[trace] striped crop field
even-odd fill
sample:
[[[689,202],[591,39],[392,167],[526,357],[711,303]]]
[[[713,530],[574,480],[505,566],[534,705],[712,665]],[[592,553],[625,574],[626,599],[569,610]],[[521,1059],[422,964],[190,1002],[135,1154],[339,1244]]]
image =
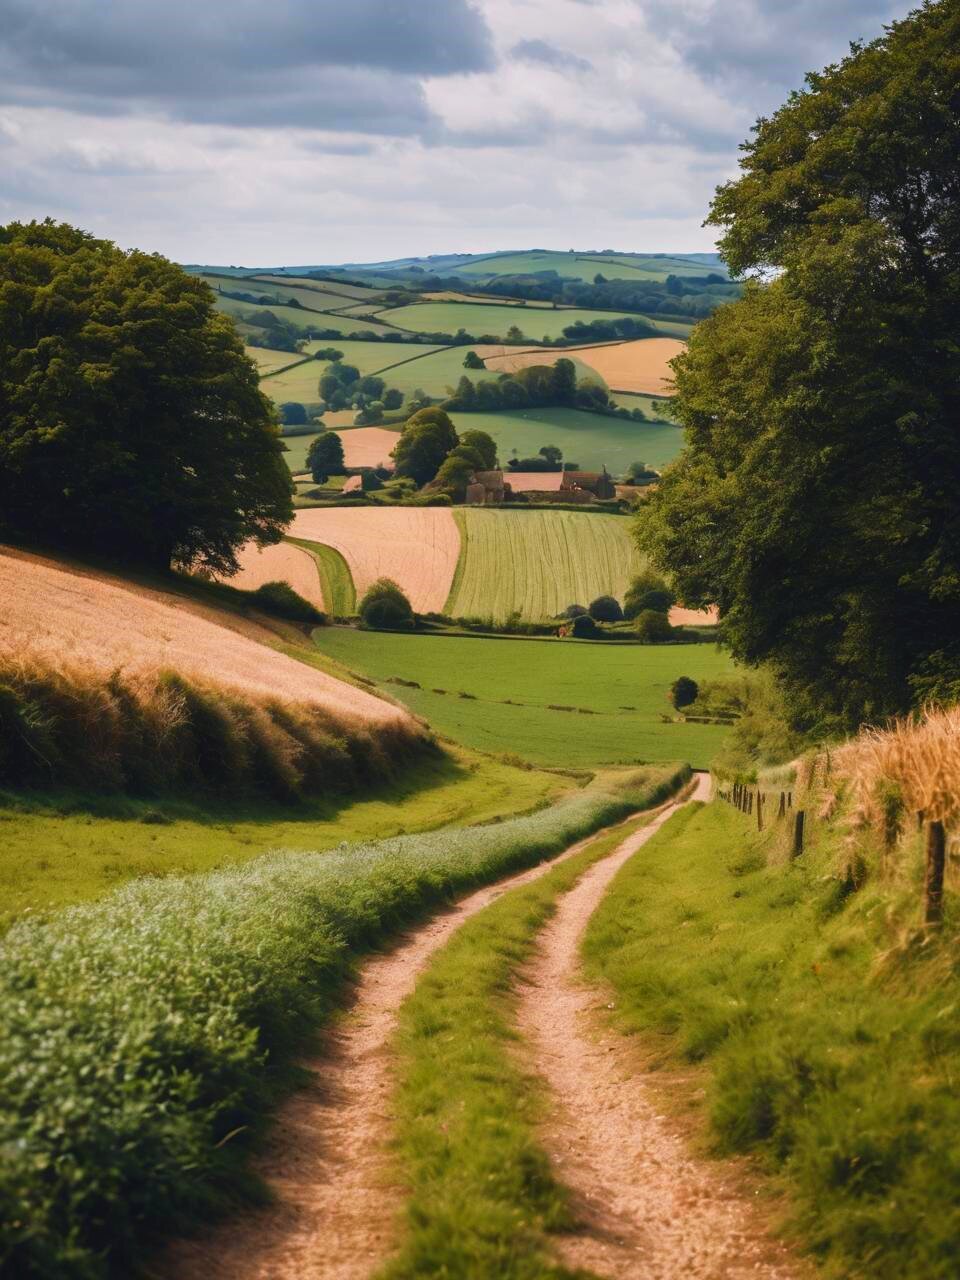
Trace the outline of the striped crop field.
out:
[[[461,554],[445,612],[457,617],[491,617],[500,622],[516,611],[531,622],[555,616],[571,603],[587,604],[596,597],[607,593],[621,599],[631,578],[641,568],[641,560],[630,535],[629,520],[615,516],[545,510],[490,511],[470,509],[454,512],[461,534]]]

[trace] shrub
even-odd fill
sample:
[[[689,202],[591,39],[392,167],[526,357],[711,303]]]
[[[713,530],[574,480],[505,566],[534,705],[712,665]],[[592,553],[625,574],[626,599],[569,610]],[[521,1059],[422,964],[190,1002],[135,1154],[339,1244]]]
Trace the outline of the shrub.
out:
[[[642,641],[649,643],[663,642],[671,639],[674,635],[674,629],[671,625],[666,614],[650,609],[642,611],[636,621],[636,636]]]
[[[388,578],[381,578],[372,584],[359,603],[358,612],[362,625],[371,629],[404,630],[412,629],[414,625],[414,615],[408,598],[398,585]]]
[[[326,621],[325,614],[293,589],[289,584],[283,581],[272,581],[263,584],[251,593],[253,603],[274,615],[294,621],[321,625]]]
[[[668,613],[676,601],[676,596],[662,576],[652,571],[646,571],[633,578],[624,598],[624,618],[633,619],[645,610],[653,610],[659,613]]]
[[[572,628],[572,635],[576,638],[586,639],[589,638],[595,638],[600,634],[600,630],[593,618],[588,614],[585,613],[574,618]]]
[[[281,423],[285,425],[301,425],[306,423],[307,417],[305,406],[299,402],[286,402],[281,404],[279,410]]]
[[[622,620],[624,616],[623,611],[618,601],[613,596],[600,596],[591,602],[588,609],[589,615],[597,622],[617,622]]]
[[[698,696],[699,688],[694,680],[685,676],[681,676],[671,685],[670,698],[675,709],[679,710],[692,704]]]
[[[588,611],[584,606],[575,603],[568,606],[563,611],[560,616],[569,619],[573,619],[587,615]]]

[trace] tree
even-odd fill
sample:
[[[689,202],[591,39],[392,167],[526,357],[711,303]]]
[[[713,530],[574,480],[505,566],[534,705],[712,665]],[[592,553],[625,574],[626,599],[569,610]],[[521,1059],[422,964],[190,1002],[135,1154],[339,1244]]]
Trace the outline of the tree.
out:
[[[401,408],[403,401],[403,392],[395,388],[389,388],[384,392],[383,399],[383,405],[386,410],[391,411]]]
[[[477,370],[485,368],[484,362],[475,351],[471,350],[467,352],[463,362],[465,368]]]
[[[301,403],[297,402],[285,402],[280,405],[279,410],[281,423],[285,425],[301,425],[307,423],[307,418],[305,406]]]
[[[343,445],[340,437],[336,432],[326,431],[316,437],[311,443],[307,452],[306,463],[315,483],[324,484],[331,475],[344,474],[345,470]]]
[[[462,452],[459,448],[452,451],[442,463],[431,486],[441,492],[447,493],[454,502],[462,503],[465,499],[467,486],[471,483],[474,474],[478,468],[475,451],[469,450]]]
[[[559,358],[553,365],[550,378],[550,393],[551,403],[561,406],[573,405],[576,397],[577,387],[576,367],[571,359],[565,358]]]
[[[362,625],[371,629],[410,630],[414,628],[414,617],[410,601],[396,582],[387,578],[379,578],[371,585],[359,603],[358,612]]]
[[[474,384],[466,375],[462,375],[451,399],[445,403],[448,407],[463,411],[469,411],[476,407],[476,389]]]
[[[365,396],[372,400],[377,401],[382,400],[386,385],[385,380],[375,375],[366,375],[361,378],[357,384],[357,389]]]
[[[314,359],[324,361],[334,362],[342,360],[343,352],[331,347],[318,349],[314,354]]]
[[[374,424],[382,422],[385,409],[383,401],[373,400],[365,404],[356,415],[355,424],[361,426]]]
[[[691,678],[682,675],[674,681],[670,690],[670,699],[675,709],[679,710],[694,703],[699,693],[699,685]]]
[[[397,476],[408,476],[421,486],[433,479],[447,455],[458,443],[458,437],[452,421],[444,410],[436,407],[420,409],[407,421],[392,454]]]
[[[516,324],[509,326],[506,336],[508,341],[515,342],[523,341],[524,336],[522,330]]]
[[[623,619],[623,611],[618,601],[613,596],[605,595],[597,598],[591,602],[588,608],[589,615],[597,622],[617,622]]]
[[[497,465],[497,444],[488,433],[478,429],[469,429],[460,436],[460,446],[475,450],[479,457],[479,470],[494,470]]]
[[[640,641],[651,643],[660,643],[670,640],[674,634],[674,629],[671,625],[666,614],[652,609],[647,609],[640,613],[636,621],[635,633]]]
[[[592,617],[588,614],[574,616],[571,629],[572,635],[576,638],[586,639],[595,638],[600,634],[600,630]]]
[[[960,223],[957,200],[959,7],[939,0],[891,26],[886,35],[819,74],[758,128],[743,150],[742,175],[717,193],[709,221],[723,229],[721,249],[732,272],[754,276],[743,295],[696,326],[688,351],[675,362],[677,415],[687,430],[687,447],[638,518],[642,544],[671,575],[688,606],[719,605],[732,655],[748,664],[768,663],[785,687],[794,717],[848,728],[948,694],[952,675],[960,666],[960,535],[956,495],[960,488]]]
[[[653,610],[667,614],[676,602],[676,595],[662,576],[654,571],[648,570],[640,573],[633,578],[624,597],[623,613],[625,618],[631,619],[636,617],[645,610]]]
[[[562,462],[563,455],[562,451],[559,447],[551,445],[542,446],[538,451],[539,455],[554,469],[559,469]]]
[[[602,285],[607,283],[606,277],[604,277],[599,271],[594,277],[594,281],[593,281],[595,285]]]
[[[560,616],[570,619],[587,615],[588,611],[584,606],[575,603],[566,607]]]
[[[659,478],[659,473],[653,469],[649,468],[642,462],[634,462],[629,465],[627,472],[627,482],[631,484],[644,486],[653,482]]]
[[[318,393],[322,401],[332,407],[331,401],[342,394],[342,388],[339,380],[333,373],[328,371],[323,374],[319,380],[318,387]]]
[[[174,561],[228,574],[237,568],[236,550],[251,539],[261,546],[277,542],[292,516],[292,486],[271,404],[258,388],[258,372],[245,353],[231,321],[216,312],[211,289],[158,255],[129,252],[72,227],[48,221],[0,227],[0,537],[28,540],[166,571]]]

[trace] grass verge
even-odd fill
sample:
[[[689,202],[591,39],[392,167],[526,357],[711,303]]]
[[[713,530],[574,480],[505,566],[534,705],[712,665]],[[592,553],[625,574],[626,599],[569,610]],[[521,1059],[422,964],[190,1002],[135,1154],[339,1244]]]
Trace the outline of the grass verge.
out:
[[[290,1060],[340,996],[352,963],[360,953],[455,895],[546,857],[637,807],[638,796],[626,789],[618,794],[586,791],[534,815],[495,824],[409,836],[317,854],[279,852],[230,869],[197,876],[133,882],[99,902],[66,909],[48,921],[18,921],[0,943],[0,1269],[18,1277],[71,1280],[130,1275],[157,1234],[185,1229],[250,1188],[243,1160],[250,1141],[288,1081]]]
[[[774,822],[760,835],[754,820],[721,803],[686,810],[672,819],[618,875],[584,938],[587,971],[613,986],[621,1029],[642,1035],[663,1062],[702,1063],[706,1069],[708,1130],[719,1153],[751,1152],[780,1177],[793,1201],[791,1229],[821,1262],[824,1275],[849,1280],[945,1280],[956,1275],[960,1217],[960,1094],[960,1034],[956,1012],[960,1006],[955,919],[935,935],[917,928],[921,860],[918,846],[908,855],[914,874],[892,885],[850,860],[850,829],[841,806],[817,811],[808,796],[808,845],[802,857],[791,862],[784,850],[788,824]]]
[[[398,1036],[399,1086],[396,1104],[399,1154],[405,1183],[411,1187],[406,1236],[400,1255],[381,1272],[382,1280],[412,1280],[416,1277],[496,1276],[502,1280],[536,1280],[573,1275],[551,1260],[546,1233],[570,1225],[565,1191],[555,1180],[534,1133],[543,1108],[537,1086],[515,1061],[512,988],[519,966],[529,957],[538,934],[562,894],[572,886],[587,867],[614,850],[645,817],[603,835],[530,884],[513,889],[460,927],[434,960],[401,1010]],[[687,775],[651,769],[635,799],[646,808],[669,796]]]
[[[323,598],[329,612],[332,616],[341,618],[354,616],[356,612],[356,590],[348,564],[339,551],[323,544],[288,537],[288,541],[310,553],[317,564]]]

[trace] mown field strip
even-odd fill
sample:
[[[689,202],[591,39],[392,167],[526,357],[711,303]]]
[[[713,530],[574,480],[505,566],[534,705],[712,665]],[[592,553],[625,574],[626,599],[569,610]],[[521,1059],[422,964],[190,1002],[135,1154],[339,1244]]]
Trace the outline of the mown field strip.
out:
[[[553,617],[573,602],[585,605],[602,593],[622,598],[630,579],[643,564],[630,535],[629,522],[616,517],[564,511],[487,511],[470,509],[457,513],[457,520],[466,536],[447,608],[454,617],[491,617],[500,622],[516,611],[527,621]]]

